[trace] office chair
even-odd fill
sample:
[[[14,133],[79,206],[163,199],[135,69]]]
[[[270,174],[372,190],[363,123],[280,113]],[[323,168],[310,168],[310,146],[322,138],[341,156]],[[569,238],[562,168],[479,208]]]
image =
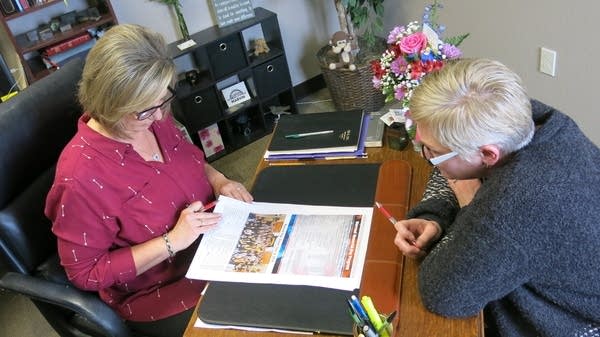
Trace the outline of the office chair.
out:
[[[8,101],[0,105],[0,258],[8,272],[0,277],[0,288],[19,293],[31,299],[50,325],[62,336],[103,336],[130,337],[131,333],[124,321],[93,292],[82,291],[70,284],[58,260],[56,239],[51,230],[51,223],[43,213],[46,195],[53,181],[55,164],[62,149],[76,131],[76,122],[82,111],[76,99],[77,84],[81,76],[83,61],[77,58],[45,78],[36,82]]]

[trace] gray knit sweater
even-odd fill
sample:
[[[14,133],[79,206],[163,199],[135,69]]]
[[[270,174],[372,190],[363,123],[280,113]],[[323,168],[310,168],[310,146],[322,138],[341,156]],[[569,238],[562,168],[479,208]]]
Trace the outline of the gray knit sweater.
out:
[[[564,114],[537,101],[532,101],[535,123],[541,125],[530,144],[516,153],[507,163],[495,169],[483,182],[471,204],[459,210],[455,198],[447,194],[447,187],[433,182],[429,184],[423,201],[409,212],[409,216],[437,220],[444,230],[444,235],[422,262],[419,274],[419,286],[424,304],[430,310],[444,316],[461,317],[473,315],[486,308],[486,322],[496,325],[501,336],[551,336],[600,337],[600,150],[584,136],[574,122]]]

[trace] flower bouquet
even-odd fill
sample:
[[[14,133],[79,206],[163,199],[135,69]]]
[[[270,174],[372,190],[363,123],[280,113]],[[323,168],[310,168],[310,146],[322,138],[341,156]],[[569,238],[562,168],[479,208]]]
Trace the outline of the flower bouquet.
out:
[[[373,79],[374,87],[380,90],[385,97],[385,103],[395,100],[399,101],[406,119],[406,127],[410,137],[414,140],[416,129],[409,117],[408,105],[413,91],[420,83],[423,77],[431,72],[441,69],[447,60],[459,58],[462,54],[458,46],[469,34],[465,34],[445,39],[440,38],[445,30],[444,26],[437,23],[437,15],[442,6],[438,1],[434,0],[433,4],[425,7],[422,25],[415,21],[405,26],[397,26],[389,34],[387,40],[388,48],[378,60],[372,61],[371,68],[374,74]]]

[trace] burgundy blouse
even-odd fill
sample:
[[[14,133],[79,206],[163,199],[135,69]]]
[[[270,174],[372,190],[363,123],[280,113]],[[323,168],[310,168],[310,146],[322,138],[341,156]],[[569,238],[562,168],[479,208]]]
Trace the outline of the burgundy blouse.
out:
[[[70,280],[78,287],[85,290],[98,291],[102,299],[125,319],[135,321],[150,321],[164,318],[195,307],[205,282],[186,279],[185,274],[195,250],[194,245],[137,276],[130,247],[160,236],[173,228],[182,210],[190,203],[198,200],[206,203],[214,200],[214,193],[205,173],[203,152],[185,139],[170,117],[152,124],[151,129],[155,134],[165,162],[146,161],[128,144],[110,139],[89,128],[86,123],[90,117],[84,116],[78,121],[78,132],[66,146],[58,161],[54,183],[47,197],[45,213],[53,223],[52,230],[58,238],[58,250],[62,264]]]

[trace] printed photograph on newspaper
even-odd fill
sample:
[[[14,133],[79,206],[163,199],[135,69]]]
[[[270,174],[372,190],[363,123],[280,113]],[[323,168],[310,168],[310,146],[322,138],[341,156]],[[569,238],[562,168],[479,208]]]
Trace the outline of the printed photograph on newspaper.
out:
[[[214,211],[224,216],[216,229],[204,235],[186,276],[192,279],[241,282],[308,285],[351,290],[359,287],[366,253],[372,215],[372,208],[319,206],[254,202],[250,204],[221,196]]]

